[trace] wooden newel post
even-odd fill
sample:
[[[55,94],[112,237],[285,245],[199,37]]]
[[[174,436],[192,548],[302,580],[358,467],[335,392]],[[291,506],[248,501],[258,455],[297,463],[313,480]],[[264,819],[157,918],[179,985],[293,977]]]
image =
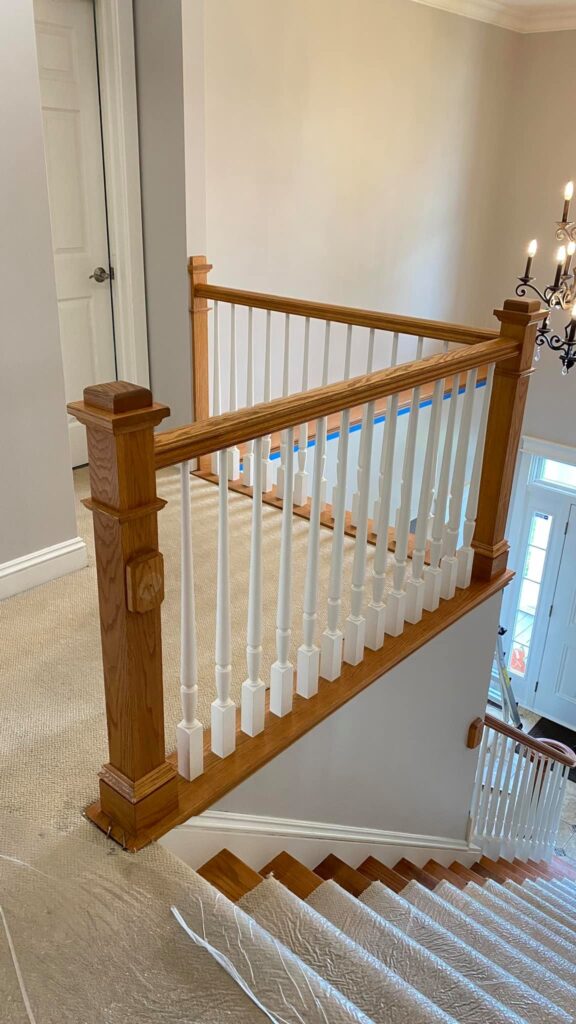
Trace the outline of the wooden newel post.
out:
[[[70,404],[67,410],[87,427],[91,496],[84,504],[93,511],[109,752],[109,761],[100,772],[100,803],[88,808],[89,817],[123,843],[134,848],[146,843],[146,828],[177,807],[177,772],[165,758],[160,604],[164,597],[163,560],[158,548],[157,513],[166,503],[157,497],[153,429],[171,411],[164,405],[154,404],[149,390],[122,381],[85,388],[84,401]]]
[[[495,314],[501,323],[501,338],[518,340],[519,345],[517,354],[496,364],[487,428],[476,525],[472,546],[475,550],[473,576],[479,579],[490,579],[504,572],[507,565],[509,546],[505,536],[506,524],[530,376],[534,370],[532,366],[537,326],[546,315],[538,301],[512,299],[506,301],[502,310],[495,310]]]
[[[200,284],[207,284],[208,274],[212,268],[204,255],[189,257],[188,266],[190,289],[192,392],[193,416],[195,421],[206,419],[210,416],[209,401],[209,363],[208,318],[209,307],[206,299],[195,296],[195,285]],[[211,456],[201,456],[198,461],[200,470],[211,472]]]

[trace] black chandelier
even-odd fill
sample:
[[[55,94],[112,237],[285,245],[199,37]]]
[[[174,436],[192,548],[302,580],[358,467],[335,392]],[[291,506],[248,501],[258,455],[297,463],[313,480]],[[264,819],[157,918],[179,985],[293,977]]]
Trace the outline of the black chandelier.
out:
[[[551,350],[558,352],[564,376],[576,363],[576,267],[572,270],[572,263],[576,250],[576,222],[569,220],[570,205],[574,192],[574,184],[571,180],[565,187],[562,220],[557,223],[556,238],[561,244],[557,252],[557,267],[553,283],[541,290],[534,284],[535,278],[531,276],[532,264],[538,248],[536,239],[530,242],[524,275],[520,279],[515,293],[520,297],[525,297],[528,290],[534,292],[548,310],[548,314],[537,330],[535,361],[539,360],[541,347],[546,343]],[[557,309],[567,310],[571,308],[571,318],[564,328],[564,337],[552,333],[550,322],[550,314]]]

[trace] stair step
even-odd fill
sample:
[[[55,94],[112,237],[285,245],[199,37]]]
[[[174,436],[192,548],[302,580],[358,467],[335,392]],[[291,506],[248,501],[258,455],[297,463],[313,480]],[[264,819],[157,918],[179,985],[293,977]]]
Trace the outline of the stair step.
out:
[[[506,881],[510,880],[515,881],[521,884],[525,879],[525,874],[510,862],[502,858],[503,863],[495,861],[484,855],[480,859],[480,866],[492,873],[497,881]]]
[[[443,880],[449,882],[457,888],[462,889],[466,886],[467,881],[458,874],[445,867],[431,858],[424,866],[423,870],[428,874],[439,881]]]
[[[554,856],[550,863],[550,868],[558,874],[561,877],[567,878],[576,881],[576,870],[572,866],[565,863],[565,858],[558,857]]]
[[[333,880],[352,895],[357,897],[372,884],[372,879],[368,879],[363,873],[352,868],[337,856],[330,854],[314,870],[315,874],[326,880]]]
[[[408,880],[415,880],[428,889],[435,890],[438,880],[421,869],[405,858],[401,858],[394,866],[394,871],[401,875]]]
[[[402,875],[382,863],[376,858],[370,856],[356,869],[371,882],[379,881],[396,893],[401,892],[407,884],[407,879]]]
[[[260,874],[265,877],[271,874],[295,895],[305,901],[315,889],[322,884],[323,878],[308,868],[284,850],[261,869]]]
[[[538,862],[528,859],[525,863],[527,867],[531,868],[539,873],[541,877],[552,879],[557,878],[558,874],[547,862],[543,861]]]
[[[473,882],[481,886],[483,886],[486,880],[486,877],[476,872],[457,861],[455,861],[450,864],[449,869],[467,882]]]
[[[230,851],[223,849],[198,869],[197,873],[232,901],[236,902],[263,881],[263,876],[256,872]]]
[[[526,862],[524,862],[517,858],[515,858],[512,862],[513,867],[527,879],[537,881],[549,878],[549,876],[544,874],[544,872],[533,867]],[[498,863],[510,863],[501,858],[499,858]]]

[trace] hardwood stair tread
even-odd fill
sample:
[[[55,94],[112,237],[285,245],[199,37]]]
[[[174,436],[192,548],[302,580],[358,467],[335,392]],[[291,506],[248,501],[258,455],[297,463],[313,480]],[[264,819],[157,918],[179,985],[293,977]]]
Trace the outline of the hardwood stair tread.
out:
[[[483,887],[486,881],[486,877],[460,863],[459,861],[454,861],[450,864],[449,869],[467,882],[473,882]]]
[[[294,894],[303,900],[307,899],[316,888],[323,883],[324,879],[307,867],[286,851],[282,851],[260,870],[260,875],[266,877],[271,874]]]
[[[433,859],[429,859],[423,867],[423,870],[428,874],[439,881],[443,880],[449,882],[459,889],[463,889],[467,883],[463,877],[442,865]]]
[[[438,879],[430,875],[424,870],[418,867],[406,858],[401,858],[394,866],[393,870],[407,879],[408,881],[413,880],[418,882],[425,887],[431,890],[435,889],[438,883]]]
[[[405,877],[381,862],[373,856],[369,856],[359,866],[357,870],[372,882],[377,881],[381,882],[393,891],[397,893],[401,892],[409,882]]]
[[[324,880],[333,880],[351,894],[357,897],[372,884],[373,879],[369,879],[361,872],[353,868],[334,854],[330,854],[314,869],[314,873]]]
[[[548,877],[542,871],[535,868],[522,861],[518,858],[515,858],[511,863],[514,868],[523,875],[524,879],[533,880],[541,880]],[[504,858],[499,858],[498,863],[504,862]],[[505,863],[510,863],[506,861]]]
[[[503,863],[493,860],[482,854],[480,861],[480,866],[491,872],[495,875],[497,880],[508,881],[508,880],[515,881],[521,884],[525,879],[525,874],[519,869],[513,865],[508,860]]]
[[[248,866],[238,857],[227,849],[223,849],[198,869],[197,873],[235,903],[262,882],[263,876]]]
[[[564,863],[565,858],[558,857],[554,856],[550,863],[551,870],[556,871],[556,877],[568,878],[568,879],[576,881],[576,869],[569,865]]]

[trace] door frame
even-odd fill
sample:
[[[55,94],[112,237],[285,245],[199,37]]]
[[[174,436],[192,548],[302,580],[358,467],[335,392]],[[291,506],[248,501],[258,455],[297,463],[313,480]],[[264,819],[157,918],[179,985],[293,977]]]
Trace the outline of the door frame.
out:
[[[106,196],[111,265],[116,269],[112,290],[117,373],[119,378],[144,386],[150,385],[141,201],[139,142],[133,11],[132,3],[125,0],[93,0],[94,4],[103,140],[103,153],[106,181]]]

